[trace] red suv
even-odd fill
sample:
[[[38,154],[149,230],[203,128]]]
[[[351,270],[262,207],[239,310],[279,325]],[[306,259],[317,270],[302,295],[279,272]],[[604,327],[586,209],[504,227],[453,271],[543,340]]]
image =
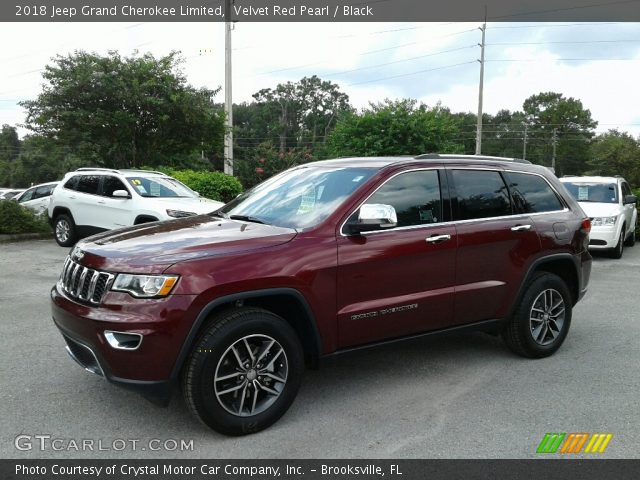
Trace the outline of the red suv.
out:
[[[270,179],[209,214],[141,225],[96,235],[77,244],[65,262],[60,279],[51,292],[53,319],[65,338],[70,356],[86,369],[165,405],[175,384],[181,382],[187,405],[202,422],[220,432],[236,436],[264,429],[285,413],[297,394],[305,364],[315,366],[321,358],[347,350],[398,339],[470,329],[501,333],[508,346],[519,355],[536,358],[550,355],[560,347],[569,330],[572,308],[586,292],[592,260],[587,250],[590,220],[549,170],[523,161],[477,156],[425,155],[414,158],[354,158],[316,162],[290,169]]]

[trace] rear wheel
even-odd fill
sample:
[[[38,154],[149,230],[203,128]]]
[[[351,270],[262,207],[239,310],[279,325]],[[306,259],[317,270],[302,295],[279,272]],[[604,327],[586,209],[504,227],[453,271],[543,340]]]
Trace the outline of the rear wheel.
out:
[[[74,222],[72,218],[65,214],[60,214],[55,218],[54,225],[54,235],[57,243],[63,247],[70,247],[76,243],[77,236]]]
[[[616,259],[620,259],[622,256],[624,248],[625,241],[624,236],[625,238],[625,227],[623,224],[622,232],[621,230],[620,236],[616,245],[610,252],[610,257]]]
[[[212,319],[210,326],[196,344],[184,370],[182,383],[185,400],[194,415],[211,428],[226,435],[241,435],[258,432],[274,423],[285,413],[295,398],[300,385],[304,365],[302,349],[296,333],[286,321],[268,311],[256,308],[241,308],[227,311]]]
[[[540,358],[552,355],[562,344],[569,330],[572,313],[572,300],[568,289],[564,281],[557,275],[545,272],[541,272],[530,281],[519,305],[503,331],[502,336],[509,348],[520,355],[532,358]]]

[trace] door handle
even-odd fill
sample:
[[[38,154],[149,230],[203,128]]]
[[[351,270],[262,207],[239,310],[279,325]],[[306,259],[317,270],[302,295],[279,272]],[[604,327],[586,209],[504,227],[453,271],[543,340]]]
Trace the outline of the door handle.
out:
[[[517,232],[522,231],[527,231],[531,229],[531,225],[529,224],[525,224],[527,225],[517,225],[513,227],[511,227],[511,231]]]
[[[107,202],[104,201],[99,201],[96,203],[103,205]]]
[[[427,243],[435,244],[440,243],[447,241],[451,239],[451,235],[447,234],[442,234],[444,235],[434,235],[425,239]]]
[[[77,196],[71,196],[68,198],[73,199],[74,199],[75,201],[76,197]]]

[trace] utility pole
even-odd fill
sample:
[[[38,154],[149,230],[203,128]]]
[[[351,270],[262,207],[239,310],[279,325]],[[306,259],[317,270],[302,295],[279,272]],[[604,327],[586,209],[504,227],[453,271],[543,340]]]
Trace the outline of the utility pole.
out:
[[[528,125],[526,122],[524,125],[524,133],[523,150],[523,154],[522,159],[525,160],[526,160],[527,140],[527,133]]]
[[[551,166],[554,173],[555,173],[556,161],[556,156],[557,136],[557,128],[553,128],[552,147],[552,164]]]
[[[231,8],[233,0],[226,0],[225,5],[225,130],[224,153],[224,174],[233,175],[233,122],[232,89],[232,50],[231,39],[232,23],[231,18],[232,8]]]
[[[487,10],[485,4],[485,16],[483,25],[480,29],[482,32],[482,42],[480,45],[481,49],[480,70],[479,91],[478,108],[477,121],[476,144],[475,155],[481,155],[482,133],[482,125],[483,121],[482,117],[483,113],[483,88],[484,74],[485,52],[485,40],[486,26]]]

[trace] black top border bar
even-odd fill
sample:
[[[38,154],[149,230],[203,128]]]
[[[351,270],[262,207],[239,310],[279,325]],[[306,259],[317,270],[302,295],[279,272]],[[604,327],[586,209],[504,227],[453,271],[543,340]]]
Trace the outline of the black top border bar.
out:
[[[167,0],[17,0],[0,2],[0,22],[209,22],[230,20],[236,22],[435,22],[452,21],[459,22],[484,20],[506,22],[544,22],[569,21],[592,22],[619,21],[629,22],[640,21],[640,0],[394,0]]]

